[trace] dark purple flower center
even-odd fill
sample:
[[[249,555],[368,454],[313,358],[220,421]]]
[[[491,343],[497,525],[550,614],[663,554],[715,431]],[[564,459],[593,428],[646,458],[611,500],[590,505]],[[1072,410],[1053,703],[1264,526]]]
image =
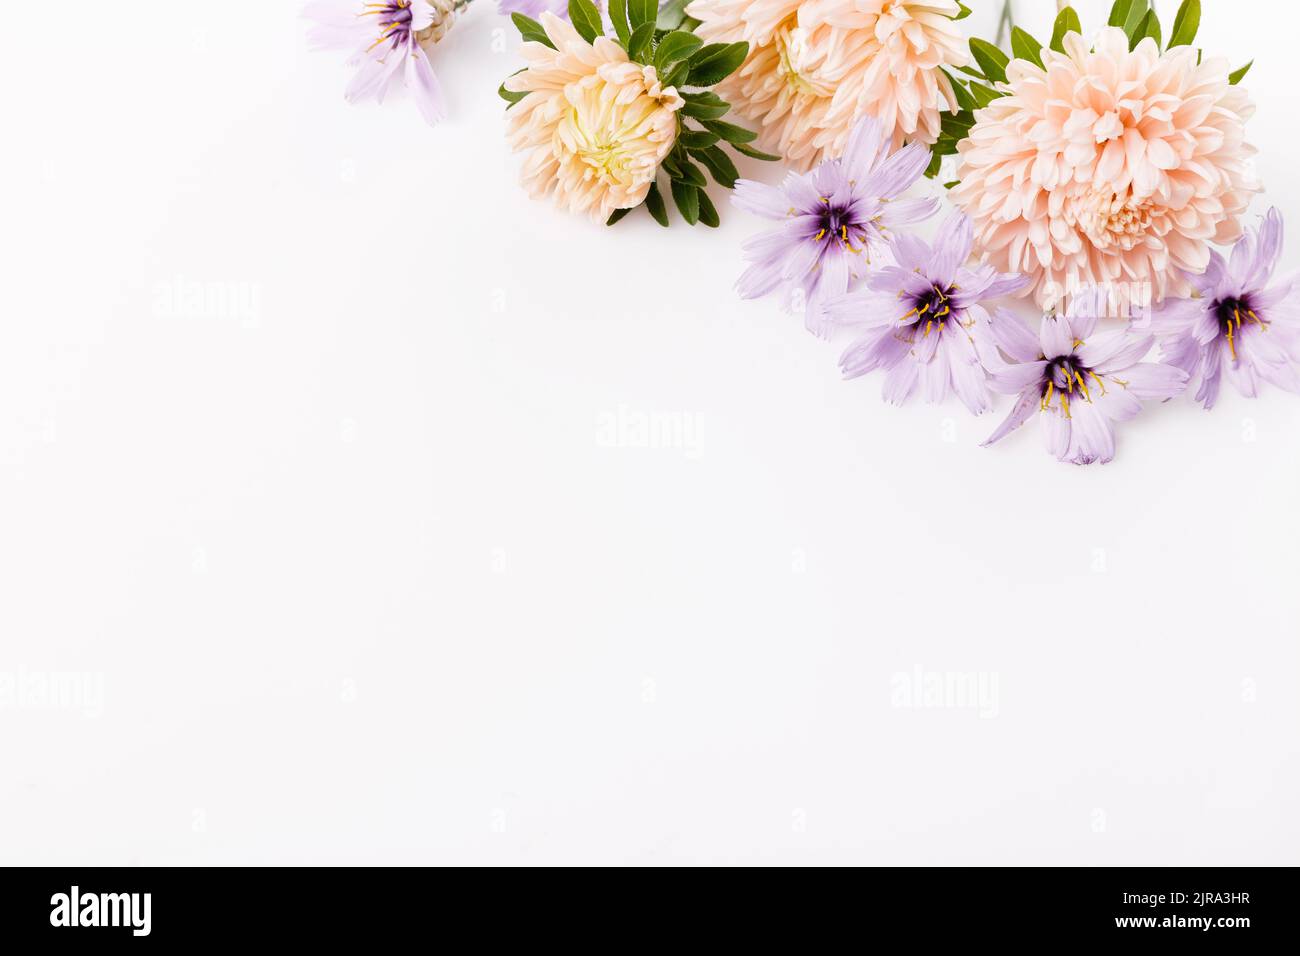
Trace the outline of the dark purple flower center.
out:
[[[1263,328],[1265,324],[1258,316],[1254,310],[1249,296],[1225,298],[1214,303],[1215,314],[1218,322],[1220,335],[1227,339],[1232,357],[1236,359],[1236,341],[1244,322],[1253,323]]]
[[[377,16],[380,29],[380,38],[376,40],[371,49],[390,39],[395,48],[403,44],[407,39],[411,31],[412,13],[409,0],[384,0],[386,2],[368,3],[363,16],[368,15]]]
[[[954,308],[952,300],[954,288],[946,284],[932,284],[930,288],[912,297],[913,308],[901,317],[900,321],[918,329],[924,328],[923,337],[932,333],[941,334],[948,321],[960,321],[960,315]]]
[[[1081,398],[1091,403],[1092,395],[1089,385],[1090,381],[1105,393],[1105,386],[1100,376],[1090,368],[1082,363],[1075,354],[1058,357],[1048,361],[1042,379],[1040,409],[1046,411],[1057,399],[1066,417],[1070,417],[1070,402]]]
[[[813,238],[817,243],[838,241],[850,252],[861,254],[869,237],[869,231],[858,220],[853,204],[843,205],[834,205],[830,199],[822,197],[822,209],[818,220],[819,230]]]
[[[934,284],[925,292],[916,297],[914,301],[918,311],[918,322],[922,319],[931,319],[937,322],[944,322],[953,316],[951,297],[954,291],[951,286]]]

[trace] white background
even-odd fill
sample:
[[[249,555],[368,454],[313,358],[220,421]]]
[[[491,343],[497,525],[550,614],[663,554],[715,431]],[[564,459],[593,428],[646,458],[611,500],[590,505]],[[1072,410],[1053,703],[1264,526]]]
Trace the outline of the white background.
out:
[[[8,13],[0,65],[5,113],[0,422],[0,681],[0,863],[493,863],[1294,864],[1300,862],[1300,705],[1296,619],[1300,402],[1277,391],[1250,403],[1230,392],[1211,414],[1185,400],[1153,408],[1122,430],[1116,463],[1084,469],[1056,463],[1030,427],[995,449],[978,448],[997,418],[972,419],[960,405],[886,407],[877,379],[840,381],[836,345],[815,340],[773,302],[736,299],[741,240],[763,224],[723,204],[723,229],[660,228],[639,213],[609,231],[526,199],[505,141],[497,83],[519,65],[507,22],[482,0],[434,53],[453,118],[430,131],[409,102],[347,107],[340,59],[307,51],[297,2],[20,4]],[[1207,1],[1201,39],[1238,64],[1252,58],[1260,175],[1293,227],[1285,268],[1300,266],[1294,47],[1300,15],[1283,3]],[[915,676],[984,675],[986,698],[974,706],[900,707]],[[1019,0],[1021,22],[1045,39],[1052,4]],[[50,701],[30,688],[84,674],[84,690]],[[637,416],[679,426],[668,442],[640,441]],[[973,26],[990,34],[997,4],[979,1]],[[1176,4],[1158,3],[1168,31]]]

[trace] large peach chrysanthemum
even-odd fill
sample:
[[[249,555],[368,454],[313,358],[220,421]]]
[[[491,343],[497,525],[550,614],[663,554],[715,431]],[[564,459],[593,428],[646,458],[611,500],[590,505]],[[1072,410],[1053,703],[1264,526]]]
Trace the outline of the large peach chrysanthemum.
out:
[[[558,205],[603,221],[615,210],[635,207],[645,199],[660,164],[673,148],[678,132],[677,112],[684,102],[673,87],[662,88],[654,67],[630,62],[626,51],[614,40],[601,36],[591,45],[567,22],[546,11],[540,20],[555,49],[538,42],[525,42],[521,48],[528,68],[505,81],[507,90],[528,94],[509,111],[509,136],[515,150],[526,153],[522,174],[524,184],[534,198],[553,195]]]
[[[695,32],[707,42],[750,42],[751,52],[743,66],[719,85],[719,92],[738,113],[761,125],[759,146],[782,155],[793,168],[803,171],[842,152],[856,120],[863,115],[875,116],[889,131],[895,149],[908,139],[933,144],[940,135],[940,105],[956,109],[951,83],[939,68],[967,63],[966,42],[952,22],[960,6],[948,0],[692,0],[686,13],[702,22]]]
[[[1081,287],[1105,284],[1115,301],[1129,308],[1188,291],[1180,269],[1199,274],[1209,262],[1208,242],[1229,243],[1241,233],[1239,217],[1258,188],[1248,163],[1255,150],[1244,141],[1244,122],[1254,111],[1246,91],[1229,84],[1227,62],[1211,58],[1197,65],[1197,50],[1183,45],[1161,54],[1153,39],[1146,38],[1130,53],[1128,37],[1119,28],[1106,28],[1092,49],[1076,32],[1064,37],[1065,54],[1042,50],[1044,68],[1017,58],[1008,67],[1007,94],[979,112],[969,138],[959,143],[959,183],[950,194],[976,222],[976,249],[1003,271],[1021,271],[1034,279],[1031,289],[1042,307],[1052,307]]]

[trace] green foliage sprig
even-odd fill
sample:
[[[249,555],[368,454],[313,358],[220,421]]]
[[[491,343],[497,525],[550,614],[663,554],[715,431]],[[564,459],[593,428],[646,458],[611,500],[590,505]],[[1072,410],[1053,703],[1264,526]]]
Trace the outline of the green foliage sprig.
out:
[[[747,42],[706,44],[691,31],[698,23],[685,15],[686,0],[669,0],[661,7],[658,0],[610,0],[608,8],[615,41],[625,49],[631,61],[655,67],[663,87],[675,87],[685,103],[678,113],[677,141],[659,168],[668,179],[668,190],[682,219],[715,228],[721,220],[706,191],[708,180],[701,165],[721,187],[733,188],[740,174],[722,146],[758,160],[775,161],[780,158],[751,147],[758,134],[723,120],[731,106],[710,89],[741,66],[750,52]],[[602,16],[591,0],[569,0],[569,19],[576,31],[590,44],[603,34]],[[523,14],[515,13],[511,17],[523,40],[554,46],[540,24]],[[656,181],[642,205],[663,227],[671,224],[666,203]],[[503,84],[498,93],[512,106],[529,94],[509,91]],[[633,210],[620,208],[611,215],[607,224],[612,225]]]

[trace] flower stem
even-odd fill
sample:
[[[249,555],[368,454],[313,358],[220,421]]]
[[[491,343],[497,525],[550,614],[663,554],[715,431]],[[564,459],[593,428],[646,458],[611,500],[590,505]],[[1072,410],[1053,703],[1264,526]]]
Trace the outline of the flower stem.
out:
[[[1004,0],[1002,11],[1000,15],[997,34],[996,33],[995,45],[1001,47],[1005,38],[1009,39],[1011,31],[1014,26],[1014,15],[1013,0]]]

